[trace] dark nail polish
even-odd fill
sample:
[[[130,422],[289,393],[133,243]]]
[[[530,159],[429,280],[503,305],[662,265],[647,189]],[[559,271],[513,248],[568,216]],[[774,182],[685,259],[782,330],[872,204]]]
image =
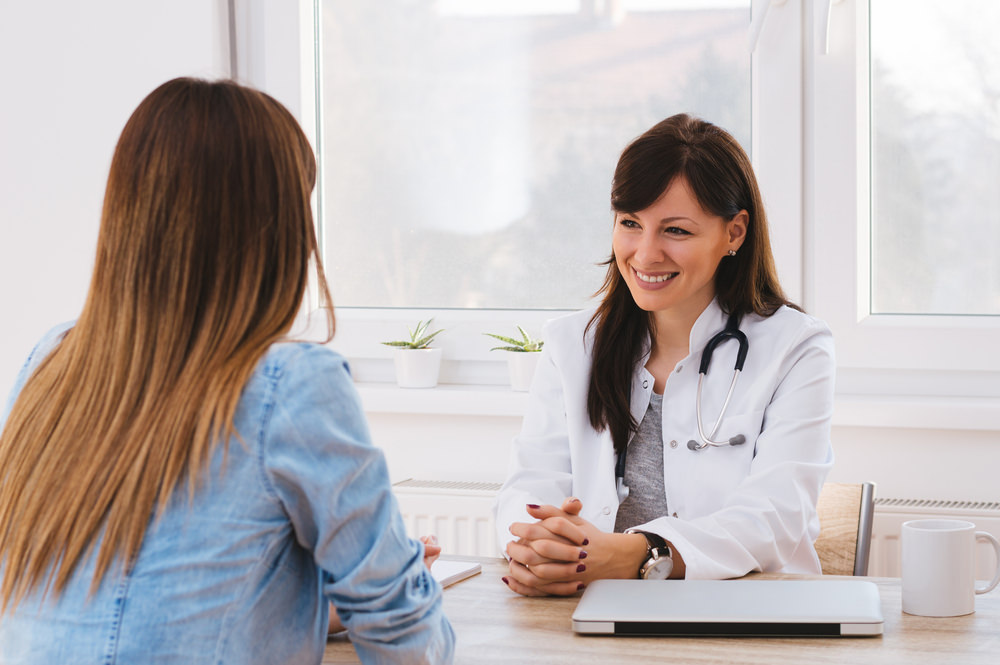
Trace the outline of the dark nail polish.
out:
[[[506,584],[509,585],[509,581],[507,577],[501,577],[502,581]]]
[[[536,509],[540,508],[540,506],[536,504],[527,504],[527,507],[532,509]]]
[[[579,555],[579,559],[583,559],[587,558],[588,554],[586,551],[581,550]]]
[[[589,539],[587,538],[586,537],[582,543],[583,546],[585,546],[589,544]]]
[[[584,572],[586,569],[586,565],[584,564],[579,564],[576,570],[577,573]]]
[[[585,588],[585,584],[581,583],[579,583],[577,587],[578,592],[580,590],[586,589]]]

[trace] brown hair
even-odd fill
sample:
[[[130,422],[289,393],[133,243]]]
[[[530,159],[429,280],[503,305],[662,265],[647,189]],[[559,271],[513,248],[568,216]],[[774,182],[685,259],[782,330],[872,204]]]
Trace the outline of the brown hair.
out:
[[[701,206],[711,214],[729,220],[743,210],[748,212],[746,238],[736,256],[723,258],[714,278],[717,301],[724,312],[741,316],[751,312],[768,317],[784,304],[799,309],[786,299],[778,281],[771,248],[765,212],[751,162],[739,144],[726,130],[683,113],[665,119],[634,140],[622,153],[613,178],[611,197],[613,211],[636,214],[654,204],[677,177],[684,177]],[[630,412],[630,390],[635,367],[645,352],[644,345],[652,331],[652,314],[637,307],[612,255],[601,290],[602,300],[588,327],[595,327],[594,345],[588,395],[588,413],[594,429],[609,429],[617,452],[623,450],[637,425]]]
[[[290,330],[307,287],[310,257],[315,263],[330,338],[333,332],[332,308],[316,243],[310,204],[317,166],[309,143],[289,111],[268,95],[232,82],[176,79],[159,86],[141,102],[125,126],[114,152],[105,196],[92,281],[80,319],[25,383],[0,437],[0,562],[4,566],[1,613],[43,583],[61,593],[80,560],[92,551],[103,531],[91,589],[95,589],[115,561],[124,570],[138,552],[153,510],[162,510],[183,476],[191,496],[216,444],[236,435],[233,418],[243,387],[268,347]]]

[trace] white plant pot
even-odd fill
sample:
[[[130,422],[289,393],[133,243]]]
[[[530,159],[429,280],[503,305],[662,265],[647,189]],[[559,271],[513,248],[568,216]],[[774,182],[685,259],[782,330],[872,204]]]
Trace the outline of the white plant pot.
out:
[[[397,384],[400,388],[432,388],[437,385],[443,351],[439,348],[410,349],[404,348],[398,348],[393,350]]]
[[[528,391],[530,387],[541,353],[539,352],[507,352],[509,373],[511,386],[514,391]]]

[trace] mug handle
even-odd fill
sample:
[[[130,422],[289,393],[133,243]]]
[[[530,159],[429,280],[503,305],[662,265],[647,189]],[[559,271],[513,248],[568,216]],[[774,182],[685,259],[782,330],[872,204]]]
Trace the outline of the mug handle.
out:
[[[981,540],[989,542],[993,547],[996,553],[997,561],[997,569],[991,582],[985,588],[976,588],[974,593],[979,594],[987,593],[995,588],[1000,581],[1000,542],[992,535],[986,532],[980,531],[976,531],[975,536],[977,541]]]

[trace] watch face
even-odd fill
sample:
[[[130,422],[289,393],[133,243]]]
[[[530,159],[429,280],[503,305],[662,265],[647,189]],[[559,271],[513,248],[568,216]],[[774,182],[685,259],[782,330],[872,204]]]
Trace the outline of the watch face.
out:
[[[655,560],[649,564],[645,572],[644,577],[646,579],[662,580],[668,578],[672,571],[673,565],[672,559],[668,557],[662,557]]]

